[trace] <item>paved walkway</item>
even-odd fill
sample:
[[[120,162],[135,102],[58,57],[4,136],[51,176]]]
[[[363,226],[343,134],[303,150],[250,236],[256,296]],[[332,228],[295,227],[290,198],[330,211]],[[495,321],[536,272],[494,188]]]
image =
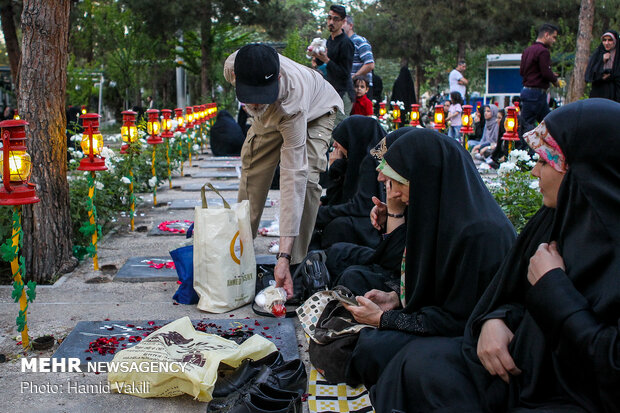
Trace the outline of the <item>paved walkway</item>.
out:
[[[110,272],[94,271],[91,258],[83,261],[75,271],[64,276],[52,286],[38,286],[36,300],[30,304],[28,318],[31,338],[52,333],[59,341],[72,330],[78,321],[113,320],[173,320],[188,315],[191,319],[226,318],[233,314],[236,318],[257,317],[248,306],[223,315],[210,314],[199,311],[195,306],[173,305],[172,297],[177,288],[176,282],[121,283],[111,281],[116,271],[131,257],[148,255],[165,256],[185,239],[180,236],[147,236],[149,229],[165,220],[182,219],[193,220],[193,210],[171,210],[167,204],[176,199],[200,199],[200,192],[187,192],[176,189],[170,190],[166,181],[157,193],[158,207],[152,207],[152,194],[141,194],[145,202],[136,212],[136,228],[145,232],[129,232],[128,218],[119,218],[119,227],[104,237],[99,244],[99,265]],[[155,399],[143,399],[129,395],[68,392],[69,383],[98,385],[106,382],[106,374],[82,373],[22,373],[20,358],[23,354],[15,324],[18,306],[10,297],[12,287],[2,286],[0,290],[0,354],[6,355],[8,361],[0,364],[0,412],[17,410],[43,412],[138,412],[147,411],[170,412],[205,412],[206,404],[195,401],[189,396]],[[255,242],[256,254],[267,254],[268,245],[274,238],[259,236]],[[181,177],[177,174],[172,181],[175,186],[206,182],[205,178]],[[208,170],[197,166],[208,158],[201,155],[202,161],[189,168],[186,161],[184,170],[185,174],[195,174]],[[298,323],[295,318],[298,341],[305,344],[300,350],[302,358],[307,363],[306,345]],[[27,357],[50,357],[57,348],[57,343],[52,350],[41,352],[28,351]],[[277,208],[265,208],[264,219],[272,219]],[[279,200],[279,191],[270,191],[271,200]],[[228,191],[222,194],[227,198],[236,198],[236,192]],[[222,183],[238,182],[234,179],[216,180]],[[54,393],[62,384],[65,391]]]

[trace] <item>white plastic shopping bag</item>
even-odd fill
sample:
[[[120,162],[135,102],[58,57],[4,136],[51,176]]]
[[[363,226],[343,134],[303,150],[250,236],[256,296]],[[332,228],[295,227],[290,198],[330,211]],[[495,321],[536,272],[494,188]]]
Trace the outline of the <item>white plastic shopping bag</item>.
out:
[[[203,207],[195,207],[194,232],[194,288],[200,297],[197,307],[201,310],[216,313],[222,313],[235,309],[252,302],[255,293],[256,265],[250,221],[250,209],[248,200],[230,206],[224,199],[224,208],[207,208],[204,185],[202,191]],[[208,184],[210,188],[219,194],[212,185]]]

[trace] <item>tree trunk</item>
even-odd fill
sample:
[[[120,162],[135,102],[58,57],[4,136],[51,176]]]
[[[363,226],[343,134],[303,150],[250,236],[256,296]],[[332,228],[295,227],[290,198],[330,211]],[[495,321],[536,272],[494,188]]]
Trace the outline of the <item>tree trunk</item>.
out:
[[[566,99],[568,103],[578,100],[583,96],[585,88],[585,71],[587,67],[590,51],[590,45],[592,38],[592,32],[595,8],[595,0],[581,0],[581,4],[579,18],[578,32],[575,56],[575,62],[574,67],[570,81],[568,93]]]
[[[200,85],[201,95],[199,99],[195,99],[195,101],[206,100],[211,101],[211,83],[210,74],[212,61],[211,56],[213,45],[213,39],[211,17],[211,1],[207,0],[203,10],[203,16],[201,20],[200,30],[201,34],[201,62]]]
[[[19,108],[21,117],[29,122],[27,129],[29,137],[28,150],[32,158],[32,182],[36,184],[37,194],[41,202],[23,208],[24,253],[28,276],[40,283],[49,281],[58,273],[72,269],[76,262],[72,255],[71,227],[69,189],[67,179],[67,155],[65,101],[68,55],[69,0],[24,0],[22,18],[23,44],[19,91]]]
[[[19,66],[21,55],[15,24],[15,17],[13,7],[12,0],[2,0],[0,3],[0,14],[2,29],[7,49],[12,80],[16,91],[17,91],[19,80]]]
[[[459,61],[463,61],[465,60],[466,52],[466,46],[465,39],[461,37],[460,36],[457,42],[457,65]]]
[[[417,103],[421,102],[420,101],[420,89],[423,78],[423,72],[422,67],[418,64],[416,64],[416,75],[415,82]]]

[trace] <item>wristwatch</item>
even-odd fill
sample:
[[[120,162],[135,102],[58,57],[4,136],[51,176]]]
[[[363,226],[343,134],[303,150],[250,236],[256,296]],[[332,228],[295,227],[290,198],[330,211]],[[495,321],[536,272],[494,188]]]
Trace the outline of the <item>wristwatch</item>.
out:
[[[290,263],[291,259],[291,255],[287,253],[280,252],[276,254],[276,259],[279,260],[280,258],[284,258],[288,260]]]

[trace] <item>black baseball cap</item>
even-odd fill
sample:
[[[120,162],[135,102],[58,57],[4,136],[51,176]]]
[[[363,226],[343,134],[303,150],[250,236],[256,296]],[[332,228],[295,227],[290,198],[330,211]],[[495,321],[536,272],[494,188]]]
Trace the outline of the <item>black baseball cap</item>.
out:
[[[241,48],[237,53],[234,64],[234,68],[237,98],[240,102],[254,104],[271,104],[277,100],[279,89],[279,77],[280,67],[279,56],[275,49],[264,44],[256,43],[252,43]]]

